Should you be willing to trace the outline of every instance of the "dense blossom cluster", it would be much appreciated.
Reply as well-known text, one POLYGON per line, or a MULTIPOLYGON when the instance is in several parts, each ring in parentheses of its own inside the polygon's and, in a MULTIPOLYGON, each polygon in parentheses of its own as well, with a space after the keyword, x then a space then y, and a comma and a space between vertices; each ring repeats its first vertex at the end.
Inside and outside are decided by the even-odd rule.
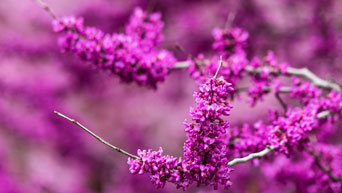
MULTIPOLYGON (((336 87, 319 88, 316 82, 306 82, 295 76, 291 76, 292 81, 290 86, 286 86, 288 82, 284 83, 280 76, 289 76, 292 72, 289 71, 289 64, 279 62, 273 51, 268 51, 266 56, 261 61, 258 57, 254 57, 249 61, 243 48, 248 37, 248 33, 238 28, 229 28, 221 31, 217 29, 213 32, 215 41, 213 45, 214 50, 223 57, 223 64, 220 74, 226 80, 232 82, 234 86, 238 86, 238 80, 245 78, 247 74, 251 78, 252 84, 246 88, 248 97, 248 101, 253 107, 266 94, 271 93, 275 94, 277 99, 285 111, 284 115, 274 110, 270 110, 269 117, 269 124, 262 121, 258 121, 251 126, 248 124, 244 124, 240 127, 234 127, 230 129, 225 137, 225 143, 229 150, 228 158, 241 157, 269 148, 273 151, 281 152, 290 158, 297 150, 302 151, 312 144, 313 135, 319 133, 316 139, 321 140, 323 136, 327 135, 332 123, 341 118, 342 96, 341 92, 335 91, 336 87), (288 94, 293 99, 298 99, 302 107, 298 107, 286 104, 280 96, 280 94, 288 94), (323 89, 330 90, 329 92, 324 92, 323 89), (321 127, 325 129, 317 129, 321 127)), ((189 60, 189 71, 192 77, 201 82, 205 76, 214 74, 217 67, 219 55, 214 55, 208 64, 200 64, 193 60, 189 60)), ((333 185, 334 180, 326 178, 324 182, 327 186, 333 185)), ((202 55, 197 59, 200 61, 205 61, 202 55)), ((340 190, 335 188, 333 192, 337 192, 340 190)), ((331 152, 332 155, 336 154, 336 152, 331 152)), ((321 172, 323 168, 319 168, 321 172)))
POLYGON ((138 155, 141 159, 135 159, 129 158, 128 163, 130 165, 130 169, 129 169, 132 174, 140 174, 149 173, 152 183, 158 188, 164 187, 166 182, 171 182, 177 184, 178 188, 182 187, 184 190, 188 187, 189 183, 188 179, 184 179, 183 163, 182 158, 177 158, 168 155, 164 156, 162 155, 163 151, 161 147, 158 151, 152 151, 151 149, 147 150, 138 150, 138 155))
POLYGON ((240 28, 229 27, 229 28, 220 29, 218 28, 214 29, 212 34, 214 38, 213 48, 217 53, 218 55, 213 57, 208 67, 208 72, 212 74, 216 72, 219 56, 222 56, 224 60, 223 66, 220 72, 225 79, 235 85, 238 79, 242 78, 242 74, 248 62, 244 48, 246 46, 246 42, 249 36, 248 32, 240 28))
POLYGON ((230 173, 231 169, 227 166, 228 160, 226 157, 228 152, 222 135, 227 133, 229 126, 229 122, 223 119, 223 116, 228 116, 231 106, 226 100, 229 94, 229 91, 233 90, 230 83, 228 83, 221 77, 217 79, 212 78, 200 86, 199 91, 194 93, 196 108, 192 108, 189 113, 192 117, 193 123, 189 123, 185 120, 185 130, 188 138, 184 145, 184 158, 186 162, 186 168, 191 171, 191 170, 195 171, 194 180, 200 184, 212 185, 216 189, 220 183, 226 188, 231 185, 230 178, 230 173))
MULTIPOLYGON (((291 152, 293 148, 298 147, 303 150, 309 140, 310 131, 313 131, 319 124, 322 126, 327 123, 331 123, 341 116, 342 111, 341 107, 342 101, 342 94, 336 91, 332 91, 324 97, 316 98, 311 98, 311 101, 303 108, 296 107, 292 109, 288 109, 285 116, 280 116, 276 111, 271 111, 269 116, 270 124, 268 125, 261 121, 256 122, 251 128, 248 124, 244 124, 241 128, 237 127, 233 127, 230 131, 227 139, 231 149, 235 151, 237 155, 244 155, 248 153, 260 151, 268 145, 272 146, 277 150, 283 152, 287 155, 291 152)), ((298 98, 302 99, 308 97, 305 95, 300 95, 304 98, 298 98)))
POLYGON ((290 150, 295 147, 299 147, 301 144, 306 142, 307 138, 308 132, 312 130, 315 125, 316 121, 317 110, 308 108, 303 109, 299 108, 295 108, 288 111, 285 117, 279 117, 277 120, 273 121, 269 136, 269 142, 272 146, 288 155, 290 150))
POLYGON ((312 83, 308 82, 304 82, 300 81, 301 80, 296 77, 292 77, 292 80, 293 84, 291 87, 291 92, 290 96, 295 98, 299 98, 302 103, 305 104, 309 103, 310 101, 311 100, 321 96, 322 92, 322 90, 315 87, 312 83))
POLYGON ((173 65, 175 60, 172 54, 166 50, 160 50, 156 48, 162 40, 161 31, 163 27, 163 23, 160 19, 161 17, 159 13, 148 14, 139 8, 136 8, 126 28, 125 33, 120 33, 106 34, 94 27, 85 27, 83 23, 83 18, 67 17, 53 21, 54 32, 64 33, 59 40, 59 44, 64 51, 70 51, 75 53, 80 56, 83 60, 91 62, 100 68, 109 70, 113 73, 119 76, 122 81, 127 82, 135 82, 139 85, 156 88, 158 82, 163 81, 169 70, 173 65))
POLYGON ((188 138, 184 145, 184 158, 175 158, 171 156, 162 156, 162 148, 158 152, 150 150, 138 151, 139 159, 135 159, 129 158, 128 162, 131 166, 129 171, 134 174, 138 174, 149 173, 152 181, 157 187, 163 187, 166 181, 174 183, 185 190, 189 185, 196 181, 198 185, 210 185, 217 189, 219 184, 227 188, 231 186, 230 176, 231 168, 227 167, 228 160, 227 157, 227 149, 223 135, 227 132, 229 125, 228 120, 223 120, 223 116, 228 116, 231 106, 226 100, 230 91, 234 89, 230 86, 232 85, 221 78, 212 78, 200 86, 199 91, 194 93, 196 104, 196 108, 190 109, 190 114, 194 123, 189 123, 185 120, 185 130, 188 138))
POLYGON ((243 48, 246 46, 246 42, 249 36, 248 32, 240 28, 229 28, 221 29, 217 28, 213 30, 214 42, 212 46, 217 53, 209 62, 209 64, 201 65, 195 61, 204 61, 204 57, 201 53, 197 58, 188 59, 189 65, 188 71, 193 78, 198 81, 203 83, 206 76, 214 75, 218 67, 219 61, 221 56, 223 59, 223 65, 220 71, 220 73, 226 80, 234 85, 237 83, 237 80, 242 78, 242 73, 247 65, 248 61, 246 57, 246 54, 243 48), (208 65, 205 67, 203 66, 208 65))
MULTIPOLYGON (((240 28, 229 27, 224 29, 215 29, 213 32, 214 39, 213 48, 218 54, 213 56, 208 65, 204 64, 201 65, 193 59, 188 59, 189 65, 188 71, 195 80, 199 80, 199 82, 203 82, 205 75, 213 75, 216 71, 219 59, 222 55, 223 59, 223 65, 220 73, 227 81, 232 83, 234 86, 245 76, 244 73, 247 73, 252 79, 253 84, 248 88, 249 103, 254 106, 258 100, 263 100, 263 96, 273 90, 274 93, 277 93, 282 85, 276 78, 280 75, 286 75, 289 64, 285 62, 279 62, 273 51, 268 51, 266 56, 261 60, 257 57, 253 57, 250 61, 247 57, 246 51, 244 49, 246 46, 246 42, 249 36, 248 32, 240 28)), ((203 55, 200 55, 196 60, 201 61, 205 61, 203 55)))

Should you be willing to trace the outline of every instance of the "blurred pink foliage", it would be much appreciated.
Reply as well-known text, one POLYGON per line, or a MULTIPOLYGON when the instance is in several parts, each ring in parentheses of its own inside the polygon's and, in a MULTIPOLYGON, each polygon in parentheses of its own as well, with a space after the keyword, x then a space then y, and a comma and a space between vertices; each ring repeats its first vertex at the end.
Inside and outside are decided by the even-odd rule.
MULTIPOLYGON (((68 122, 54 115, 53 111, 57 110, 76 118, 89 128, 110 142, 132 153, 139 149, 157 149, 162 146, 166 154, 183 157, 183 145, 186 140, 183 123, 185 118, 191 119, 188 114, 189 107, 195 105, 192 95, 198 86, 185 69, 170 73, 162 83, 158 83, 158 90, 153 90, 133 84, 122 84, 119 79, 106 71, 98 70, 96 66, 83 61, 71 53, 62 53, 57 43, 58 36, 51 28, 52 18, 33 1, 3 0, 0 4, 0 186, 0 192, 9 193, 35 192, 40 193, 58 193, 175 192, 184 192, 167 183, 164 189, 155 189, 147 176, 136 176, 129 173, 126 157, 111 150, 68 122)), ((294 1, 248 0, 239 1, 209 0, 192 1, 166 0, 161 1, 97 0, 54 1, 46 0, 47 4, 60 16, 70 16, 83 17, 86 26, 94 26, 106 33, 123 32, 131 14, 137 6, 162 13, 164 41, 158 48, 170 50, 180 62, 188 57, 174 47, 179 44, 191 55, 213 56, 207 73, 212 75, 217 68, 218 56, 212 49, 212 43, 220 38, 218 31, 212 36, 213 29, 224 28, 230 13, 236 16, 230 25, 246 30, 250 36, 240 35, 244 51, 234 55, 237 59, 257 57, 263 61, 269 49, 273 51, 279 61, 286 61, 294 67, 307 67, 321 78, 341 82, 342 64, 342 2, 337 0, 294 1)), ((328 176, 316 167, 314 157, 304 152, 294 152, 290 158, 280 154, 236 166, 231 176, 232 185, 230 189, 213 191, 210 187, 190 187, 187 192, 209 193, 220 192, 330 192, 341 191, 341 183, 330 183, 328 176)), ((236 95, 229 119, 233 133, 228 140, 233 140, 234 134, 247 140, 236 144, 240 152, 231 151, 236 158, 266 147, 256 136, 265 136, 262 123, 270 113, 274 118, 274 122, 287 122, 277 114, 267 110, 270 106, 281 113, 283 107, 271 96, 259 96, 258 90, 267 86, 282 87, 276 82, 266 86, 263 79, 253 77, 254 89, 249 91, 254 108, 245 102, 246 94, 236 95), (240 136, 242 130, 251 130, 251 132, 240 136)), ((334 175, 342 176, 342 164, 340 121, 337 117, 331 117, 324 130, 317 129, 309 131, 318 135, 311 140, 319 145, 310 146, 312 152, 316 152, 324 163, 328 163, 332 171, 340 171, 334 175)), ((298 83, 296 90, 288 99, 297 98, 303 99, 302 93, 316 94, 309 85, 298 83)), ((240 75, 223 68, 221 74, 235 78, 240 75)), ((251 84, 247 81, 240 81, 241 87, 251 84)), ((329 93, 331 101, 339 97, 329 93)), ((214 50, 220 49, 221 44, 215 44, 214 50)))

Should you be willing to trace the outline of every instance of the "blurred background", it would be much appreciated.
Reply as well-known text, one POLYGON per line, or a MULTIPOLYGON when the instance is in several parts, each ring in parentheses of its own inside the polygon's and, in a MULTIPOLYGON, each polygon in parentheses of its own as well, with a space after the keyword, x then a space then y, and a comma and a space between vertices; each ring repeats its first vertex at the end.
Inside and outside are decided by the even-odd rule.
MULTIPOLYGON (((52 111, 56 110, 76 119, 93 131, 115 145, 135 154, 137 149, 157 149, 161 146, 166 154, 182 156, 184 142, 186 138, 183 123, 184 119, 189 119, 189 107, 195 105, 192 95, 197 86, 185 70, 172 72, 162 84, 155 90, 139 87, 134 84, 123 84, 109 73, 96 69, 90 64, 83 62, 75 55, 61 52, 57 44, 58 35, 53 33, 50 15, 32 0, 1 0, 0 5, 0 193, 109 193, 158 192, 162 193, 181 192, 172 184, 167 184, 164 189, 156 190, 149 181, 149 176, 132 176, 128 170, 127 158, 100 143, 71 123, 55 115, 52 111)), ((211 47, 213 40, 211 33, 214 27, 224 27, 229 14, 235 14, 233 26, 244 28, 250 33, 247 49, 248 56, 264 56, 269 49, 274 51, 281 61, 286 61, 296 67, 307 67, 323 78, 342 82, 342 0, 281 0, 277 1, 269 0, 144 0, 139 1, 129 0, 44 0, 60 16, 81 16, 85 18, 85 24, 97 27, 108 33, 123 31, 131 13, 136 6, 161 12, 165 23, 163 47, 173 51, 179 60, 184 60, 186 56, 174 48, 178 43, 188 52, 194 55, 202 52, 207 56, 213 55, 211 47)), ((233 185, 229 190, 212 191, 211 188, 192 186, 187 192, 282 192, 279 184, 263 180, 264 173, 249 164, 237 167, 232 177, 233 185), (263 189, 266 183, 269 189, 263 189)), ((234 107, 229 119, 232 125, 240 125, 245 122, 253 122, 267 114, 266 104, 280 107, 276 100, 265 98, 266 103, 258 104, 253 110, 242 100, 233 102, 234 107)), ((295 192, 290 184, 289 192, 295 192)))

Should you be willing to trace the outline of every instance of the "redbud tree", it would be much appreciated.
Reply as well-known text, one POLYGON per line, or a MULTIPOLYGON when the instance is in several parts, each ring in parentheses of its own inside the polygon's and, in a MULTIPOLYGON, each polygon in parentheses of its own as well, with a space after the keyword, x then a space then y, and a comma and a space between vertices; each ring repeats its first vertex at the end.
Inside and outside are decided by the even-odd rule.
MULTIPOLYGON (((89 16, 64 16, 53 10, 53 6, 39 0, 35 0, 35 6, 43 8, 45 12, 40 11, 41 17, 52 17, 48 36, 55 40, 42 50, 52 50, 59 55, 46 57, 66 61, 58 68, 73 74, 68 78, 49 66, 47 77, 34 83, 36 90, 29 89, 21 91, 25 84, 3 86, 9 90, 6 97, 10 98, 18 93, 26 100, 36 101, 37 114, 45 116, 54 112, 56 116, 43 123, 47 128, 50 124, 53 131, 44 129, 31 132, 21 128, 41 126, 14 123, 15 117, 5 118, 2 122, 22 136, 42 144, 48 143, 54 158, 78 167, 69 170, 78 174, 66 174, 67 178, 79 179, 67 186, 53 185, 59 180, 52 176, 50 181, 38 178, 27 183, 31 191, 42 192, 138 192, 139 184, 133 180, 150 179, 150 184, 143 182, 143 186, 148 186, 147 192, 159 191, 220 192, 232 191, 237 192, 342 192, 342 149, 340 123, 342 112, 342 87, 339 83, 338 70, 331 76, 322 77, 313 65, 307 64, 298 67, 277 56, 277 46, 262 45, 262 38, 256 37, 260 30, 268 30, 265 26, 252 27, 245 23, 243 17, 253 18, 248 11, 257 8, 251 1, 248 8, 225 12, 224 24, 214 24, 209 45, 201 49, 190 47, 185 40, 192 35, 185 36, 184 42, 172 42, 164 31, 166 27, 173 29, 172 34, 182 30, 167 23, 168 19, 164 14, 173 4, 155 2, 145 6, 131 8, 121 27, 106 29, 96 24, 88 25, 89 16), (121 144, 105 141, 111 136, 102 136, 66 114, 74 114, 82 120, 85 115, 61 100, 61 94, 66 101, 72 99, 77 103, 78 99, 88 101, 97 100, 97 93, 115 86, 121 94, 115 97, 118 106, 125 103, 125 108, 138 111, 137 103, 145 103, 144 93, 165 97, 168 102, 177 97, 158 95, 161 89, 186 92, 192 94, 190 106, 178 105, 177 109, 187 109, 189 116, 184 118, 183 127, 176 132, 182 139, 167 144, 179 148, 175 156, 168 146, 149 145, 141 141, 146 131, 134 125, 137 118, 153 124, 158 121, 139 117, 129 117, 133 130, 116 129, 111 133, 126 132, 121 144), (111 180, 96 172, 96 168, 103 172, 112 166, 101 153, 90 153, 93 142, 86 136, 80 137, 80 132, 70 122, 77 126, 122 156, 116 158, 125 161, 115 166, 122 169, 117 174, 128 181, 126 185, 110 186, 111 180), (166 83, 175 75, 181 85, 193 84, 186 89, 166 83), (93 81, 92 73, 104 73, 99 81, 93 81), (131 91, 126 89, 136 90, 133 97, 127 97, 131 91), (77 82, 71 76, 87 79, 77 82), (78 63, 77 67, 69 65, 70 60, 78 63), (113 79, 118 81, 110 84, 104 83, 113 79), (74 97, 65 97, 69 91, 74 97), (233 114, 242 108, 237 117, 233 114), (236 122, 238 116, 244 117, 236 122), (77 89, 83 90, 77 95, 77 89)), ((313 15, 311 30, 317 33, 321 30, 323 34, 311 37, 311 47, 316 46, 314 53, 306 60, 317 66, 321 60, 338 66, 341 61, 338 52, 338 30, 321 16, 313 15)), ((7 192, 23 192, 25 188, 4 164, 0 168, 0 186, 7 192)), ((333 2, 318 1, 304 4, 321 13, 333 7, 333 2)), ((182 10, 177 12, 184 14, 185 26, 196 25, 190 10, 182 10)), ((40 50, 31 51, 20 44, 11 43, 15 50, 19 47, 30 56, 39 55, 40 50)), ((170 122, 175 122, 166 110, 158 113, 170 122)), ((275 33, 263 35, 271 41, 277 40, 275 33)), ((301 6, 291 1, 283 1, 297 9, 301 6)), ((4 115, 8 100, 0 103, 4 115)), ((158 135, 154 134, 147 141, 158 141, 158 135)), ((3 151, 1 159, 7 160, 7 152, 3 151)), ((265 18, 263 14, 253 13, 260 19, 265 18)), ((189 8, 197 3, 188 3, 183 4, 189 8)), ((61 180, 61 184, 67 184, 71 179, 61 180)), ((204 5, 203 10, 216 10, 204 5)), ((299 33, 307 33, 302 29, 297 29, 299 33)), ((128 113, 115 113, 120 117, 128 113)), ((95 107, 96 111, 101 112, 101 107, 95 107)), ((164 131, 157 127, 154 132, 164 131)), ((47 65, 58 65, 47 61, 47 65)))

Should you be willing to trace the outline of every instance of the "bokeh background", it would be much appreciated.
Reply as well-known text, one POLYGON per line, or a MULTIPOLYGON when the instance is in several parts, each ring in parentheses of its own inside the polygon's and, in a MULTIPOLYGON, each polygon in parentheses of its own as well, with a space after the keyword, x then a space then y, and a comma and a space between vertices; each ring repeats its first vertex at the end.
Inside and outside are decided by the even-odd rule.
MULTIPOLYGON (((62 53, 57 44, 57 35, 52 32, 50 15, 32 0, 0 0, 0 193, 115 193, 152 192, 167 193, 184 192, 176 189, 171 183, 161 190, 154 189, 147 176, 134 176, 129 173, 126 157, 108 148, 69 122, 54 115, 53 111, 57 110, 76 119, 113 144, 133 153, 139 148, 144 149, 151 148, 156 150, 161 146, 166 154, 182 156, 182 147, 186 138, 183 123, 185 118, 189 119, 189 107, 194 105, 192 95, 197 86, 185 70, 172 72, 162 84, 155 90, 139 87, 133 84, 123 84, 109 73, 97 69, 70 53, 62 53)), ((326 0, 243 0, 239 1, 227 0, 102 0, 44 0, 59 16, 68 16, 72 15, 85 17, 85 25, 95 26, 109 33, 122 31, 131 13, 136 6, 161 12, 165 23, 163 47, 173 51, 179 60, 183 60, 187 57, 174 47, 178 44, 194 56, 201 52, 208 56, 212 54, 211 45, 213 41, 211 33, 214 27, 224 27, 229 14, 236 15, 232 25, 243 28, 250 33, 247 49, 248 56, 264 56, 268 50, 273 50, 281 61, 286 61, 296 67, 307 67, 323 78, 342 82, 342 1, 326 0)), ((265 172, 248 164, 237 167, 232 177, 234 186, 229 190, 219 190, 218 192, 283 192, 284 188, 290 192, 295 192, 291 184, 281 184, 264 180, 265 172)), ((234 107, 230 117, 231 125, 240 125, 245 122, 253 122, 267 114, 267 106, 281 107, 273 98, 266 98, 264 103, 252 109, 242 99, 233 102, 234 107)), ((217 192, 205 187, 192 186, 187 192, 217 192)))

